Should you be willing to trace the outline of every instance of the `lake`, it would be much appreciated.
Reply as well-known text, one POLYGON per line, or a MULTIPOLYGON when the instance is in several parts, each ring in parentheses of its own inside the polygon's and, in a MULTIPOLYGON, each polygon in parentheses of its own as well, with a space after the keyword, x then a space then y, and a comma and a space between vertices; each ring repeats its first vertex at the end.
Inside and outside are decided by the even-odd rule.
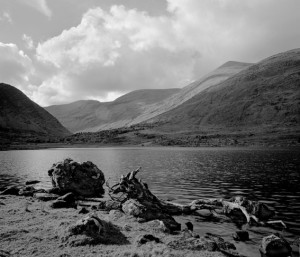
MULTIPOLYGON (((51 188, 51 182, 47 172, 53 163, 69 157, 77 161, 93 161, 104 173, 106 178, 110 177, 111 184, 119 179, 120 175, 142 166, 142 171, 138 176, 147 183, 151 191, 161 198, 183 203, 187 203, 199 198, 229 198, 236 195, 243 195, 252 200, 257 200, 266 203, 277 211, 276 219, 282 219, 289 228, 281 233, 291 241, 300 235, 300 151, 281 149, 227 148, 144 148, 74 148, 35 150, 0 151, 0 190, 9 185, 17 185, 31 179, 37 179, 43 181, 36 187, 51 188)), ((190 221, 194 224, 196 232, 203 235, 207 232, 215 233, 231 240, 233 232, 239 229, 231 222, 203 217, 180 216, 175 218, 180 222, 190 221)), ((235 243, 239 250, 247 256, 258 256, 258 248, 262 237, 278 230, 264 227, 250 227, 246 224, 243 228, 249 230, 251 241, 244 243, 235 243)))

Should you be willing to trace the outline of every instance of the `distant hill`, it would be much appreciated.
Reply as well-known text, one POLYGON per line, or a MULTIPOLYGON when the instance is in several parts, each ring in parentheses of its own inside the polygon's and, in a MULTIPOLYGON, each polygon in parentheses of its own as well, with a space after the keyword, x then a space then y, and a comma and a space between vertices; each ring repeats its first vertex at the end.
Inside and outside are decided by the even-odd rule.
POLYGON ((300 115, 300 49, 295 49, 290 51, 278 54, 268 58, 243 70, 224 81, 216 84, 203 90, 187 101, 175 108, 151 119, 146 122, 149 124, 155 124, 155 129, 159 131, 171 132, 198 131, 214 131, 222 133, 229 131, 254 131, 258 133, 267 130, 271 133, 277 130, 288 130, 299 129, 300 115))
POLYGON ((148 106, 161 101, 171 96, 179 91, 180 89, 173 88, 171 89, 153 89, 137 90, 124 95, 111 102, 102 103, 97 101, 84 100, 62 105, 55 105, 44 108, 54 116, 67 128, 72 132, 85 131, 97 131, 106 128, 114 128, 126 126, 129 123, 135 118, 143 113, 148 107, 148 106))
POLYGON ((248 63, 232 62, 227 63, 200 79, 181 89, 155 89, 137 90, 124 95, 112 102, 106 103, 102 103, 95 101, 80 101, 68 104, 51 106, 44 108, 54 116, 67 128, 73 132, 94 132, 102 130, 118 128, 133 125, 147 120, 175 108, 203 90, 220 82, 225 80, 231 76, 252 65, 248 63))
POLYGON ((0 83, 0 133, 1 138, 8 137, 11 132, 20 136, 23 134, 32 135, 37 135, 43 137, 61 137, 65 136, 70 135, 70 132, 60 124, 58 120, 41 107, 29 99, 26 95, 16 88, 7 84, 0 83))

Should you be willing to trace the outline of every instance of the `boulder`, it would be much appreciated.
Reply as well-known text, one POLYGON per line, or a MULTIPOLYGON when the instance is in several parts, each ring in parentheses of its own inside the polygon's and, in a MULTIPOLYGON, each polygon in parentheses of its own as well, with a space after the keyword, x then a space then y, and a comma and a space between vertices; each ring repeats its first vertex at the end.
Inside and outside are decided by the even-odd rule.
POLYGON ((289 243, 283 238, 278 235, 273 234, 263 238, 262 241, 260 249, 261 255, 263 257, 286 257, 291 256, 292 249, 289 243))
POLYGON ((147 222, 147 225, 150 227, 156 232, 170 233, 170 231, 166 226, 164 222, 160 220, 154 220, 147 222))
POLYGON ((45 193, 35 193, 34 196, 36 199, 43 201, 47 201, 56 200, 59 196, 60 195, 45 193))
POLYGON ((123 203, 122 205, 122 209, 125 214, 133 216, 137 218, 139 222, 144 222, 158 219, 162 221, 167 229, 171 232, 179 231, 181 229, 181 225, 175 221, 175 220, 172 216, 165 213, 161 210, 155 206, 149 205, 145 205, 134 199, 130 199, 123 203))
POLYGON ((77 222, 76 224, 69 227, 69 231, 71 235, 75 235, 82 234, 96 238, 102 235, 103 236, 106 232, 106 222, 101 220, 97 215, 89 215, 84 218, 78 221, 77 222))
POLYGON ((89 161, 81 163, 76 162, 71 159, 65 159, 64 161, 55 163, 48 172, 48 174, 52 180, 53 187, 58 188, 64 192, 72 192, 79 195, 89 197, 95 197, 103 195, 104 193, 103 185, 105 181, 105 178, 103 173, 96 165, 89 161))
POLYGON ((7 188, 3 191, 1 193, 0 191, 0 195, 19 195, 19 193, 20 189, 15 186, 11 186, 7 188))
POLYGON ((234 240, 239 241, 245 241, 249 240, 249 233, 246 231, 242 230, 238 230, 233 236, 234 240))
POLYGON ((89 214, 72 225, 68 227, 68 228, 63 234, 62 240, 71 246, 93 245, 102 243, 103 244, 112 244, 116 245, 129 244, 129 242, 125 236, 124 236, 120 230, 120 227, 114 225, 110 222, 104 220, 94 213, 95 214, 89 214))

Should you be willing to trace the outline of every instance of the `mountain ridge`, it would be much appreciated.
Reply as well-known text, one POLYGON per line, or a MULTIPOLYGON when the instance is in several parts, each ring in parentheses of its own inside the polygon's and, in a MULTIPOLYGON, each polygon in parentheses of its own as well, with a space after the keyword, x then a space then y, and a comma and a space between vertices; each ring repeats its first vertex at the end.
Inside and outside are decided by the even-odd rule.
POLYGON ((72 132, 89 131, 99 124, 106 124, 107 122, 114 123, 121 123, 121 127, 134 117, 139 115, 149 105, 166 98, 180 90, 176 88, 171 88, 169 89, 143 89, 130 92, 118 98, 111 102, 100 102, 92 100, 82 100, 63 105, 49 106, 45 108, 48 111, 54 116, 72 132))
POLYGON ((59 123, 59 121, 44 109, 34 102, 29 99, 23 92, 12 86, 4 83, 0 83, 0 131, 6 131, 7 133, 11 132, 19 134, 34 134, 46 137, 61 137, 65 136, 70 135, 70 132, 59 123))
POLYGON ((230 127, 234 130, 238 128, 246 128, 264 126, 270 127, 299 126, 300 84, 300 49, 294 49, 289 51, 277 54, 267 58, 243 70, 224 81, 203 91, 181 105, 165 113, 148 120, 148 124, 155 123, 158 130, 205 130, 230 127))
POLYGON ((151 89, 136 90, 117 98, 114 102, 103 103, 97 102, 92 104, 84 110, 78 101, 69 104, 45 107, 53 115, 72 132, 94 132, 102 130, 112 129, 137 124, 142 122, 176 107, 192 97, 197 93, 228 78, 228 77, 253 64, 247 63, 235 62, 231 61, 224 64, 215 70, 181 89, 160 89, 159 91, 151 89), (79 114, 76 117, 75 113, 79 114))

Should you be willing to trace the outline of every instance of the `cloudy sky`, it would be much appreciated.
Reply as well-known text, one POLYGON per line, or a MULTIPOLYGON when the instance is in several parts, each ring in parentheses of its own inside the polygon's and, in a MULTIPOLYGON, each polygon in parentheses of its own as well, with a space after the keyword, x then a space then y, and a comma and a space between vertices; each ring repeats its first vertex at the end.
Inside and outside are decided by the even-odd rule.
POLYGON ((108 101, 132 90, 147 88, 164 88, 181 87, 230 60, 249 62, 255 62, 276 53, 300 47, 300 0, 83 0, 0 0, 0 82, 8 83, 17 87, 42 106, 66 103, 81 99, 96 99, 102 101, 108 101))

